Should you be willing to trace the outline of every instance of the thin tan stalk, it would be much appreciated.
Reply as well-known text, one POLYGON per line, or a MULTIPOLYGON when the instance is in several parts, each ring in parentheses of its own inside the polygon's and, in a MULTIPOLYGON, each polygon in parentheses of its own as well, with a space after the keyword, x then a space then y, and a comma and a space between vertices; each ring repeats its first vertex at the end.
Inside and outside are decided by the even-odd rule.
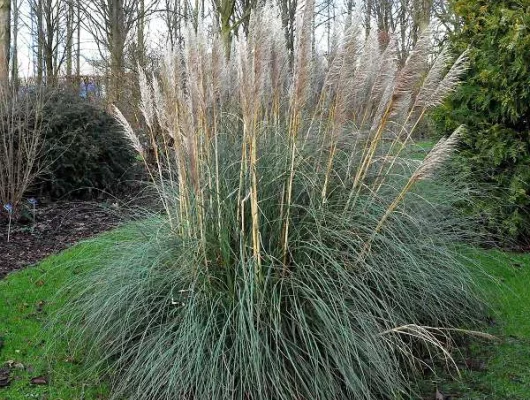
POLYGON ((388 219, 394 212, 403 200, 412 187, 419 181, 430 178, 434 173, 447 159, 454 151, 462 133, 464 128, 461 126, 451 134, 447 139, 443 138, 439 141, 411 176, 398 194, 390 204, 376 226, 373 230, 369 238, 365 243, 358 259, 363 259, 367 252, 370 250, 371 244, 388 219))
POLYGON ((412 116, 417 112, 417 108, 421 108, 419 114, 411 128, 407 132, 405 139, 401 141, 399 149, 392 160, 385 173, 383 171, 385 164, 383 163, 378 174, 378 179, 374 186, 378 186, 373 195, 377 194, 384 182, 384 179, 391 170, 395 162, 405 148, 419 124, 427 112, 432 108, 438 105, 452 91, 456 88, 462 75, 468 69, 468 51, 462 53, 447 73, 443 77, 442 72, 448 61, 448 52, 445 48, 438 56, 421 87, 420 91, 402 126, 390 148, 389 153, 392 153, 395 145, 400 141, 401 136, 405 130, 408 123, 412 116))
POLYGON ((354 206, 358 195, 359 195, 361 188, 360 182, 363 181, 370 167, 374 156, 383 134, 394 104, 393 100, 391 100, 388 105, 375 134, 370 140, 367 150, 367 154, 362 157, 361 165, 357 170, 349 196, 344 209, 348 209, 354 206))
POLYGON ((296 55, 294 70, 294 82, 290 98, 289 123, 288 127, 290 152, 289 175, 286 185, 285 208, 285 214, 282 218, 284 222, 284 227, 282 235, 282 252, 283 272, 286 273, 288 268, 287 264, 290 218, 293 186, 296 167, 295 163, 297 151, 297 138, 301 123, 302 113, 306 100, 307 93, 309 86, 310 63, 311 55, 312 19, 314 11, 314 0, 307 0, 299 10, 297 29, 298 34, 297 38, 296 55))

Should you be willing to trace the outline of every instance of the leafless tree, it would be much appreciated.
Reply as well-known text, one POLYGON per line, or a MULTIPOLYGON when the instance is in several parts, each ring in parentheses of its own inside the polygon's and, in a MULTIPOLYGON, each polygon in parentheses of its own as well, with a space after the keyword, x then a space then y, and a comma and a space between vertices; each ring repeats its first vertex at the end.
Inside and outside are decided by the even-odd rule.
POLYGON ((186 18, 184 11, 184 7, 181 0, 164 0, 163 9, 161 12, 161 17, 164 22, 167 31, 166 38, 171 50, 175 50, 182 41, 182 34, 183 22, 186 18))
POLYGON ((225 47, 225 53, 229 56, 233 37, 241 32, 241 33, 248 36, 250 19, 252 12, 255 9, 259 2, 258 0, 213 0, 212 4, 214 12, 214 22, 219 32, 225 47))
MULTIPOLYGON (((402 64, 418 40, 420 32, 429 25, 433 15, 434 9, 434 0, 363 0, 364 23, 366 34, 369 35, 374 26, 379 33, 393 33, 397 35, 399 39, 399 59, 402 64)), ((389 36, 381 35, 382 45, 386 44, 385 38, 389 36)), ((436 0, 439 2, 443 0, 436 0)))
POLYGON ((66 63, 66 75, 72 76, 73 60, 73 51, 74 33, 79 23, 75 19, 74 0, 30 0, 31 15, 36 23, 36 31, 32 33, 37 37, 36 63, 37 65, 37 79, 38 83, 45 83, 48 85, 53 85, 57 83, 64 66, 66 63))
POLYGON ((17 0, 12 0, 13 18, 12 25, 13 23, 12 32, 12 43, 10 59, 11 57, 11 76, 12 82, 15 87, 18 85, 18 41, 19 25, 21 1, 17 0))
POLYGON ((83 25, 91 34, 98 48, 101 57, 105 62, 105 67, 108 72, 108 84, 107 97, 109 102, 116 103, 121 99, 124 81, 126 53, 127 48, 131 41, 137 41, 138 37, 133 36, 133 32, 144 32, 142 26, 141 30, 137 30, 138 24, 144 24, 147 16, 154 12, 156 0, 149 0, 138 6, 138 0, 89 0, 81 4, 81 10, 83 17, 83 25))
POLYGON ((456 33, 460 31, 461 27, 461 21, 452 8, 450 4, 449 0, 433 0, 433 15, 436 20, 439 21, 442 27, 441 32, 439 36, 440 41, 444 41, 451 33, 456 33))
POLYGON ((75 19, 75 7, 76 3, 72 0, 70 0, 67 5, 68 9, 67 11, 66 26, 66 73, 67 77, 71 78, 73 71, 73 63, 74 31, 76 22, 75 19))
MULTIPOLYGON (((164 22, 166 30, 165 40, 171 49, 177 49, 183 42, 185 25, 190 25, 196 32, 198 27, 199 19, 204 19, 206 14, 205 6, 206 7, 204 0, 194 0, 193 3, 189 0, 163 0, 159 14, 164 22)), ((215 6, 213 2, 211 6, 215 6)))
POLYGON ((10 56, 11 34, 10 35, 11 27, 10 21, 11 19, 11 0, 0 0, 0 85, 7 85, 9 81, 9 64, 10 56))
POLYGON ((295 30, 296 22, 296 12, 298 4, 298 0, 280 0, 280 6, 282 25, 284 32, 286 43, 287 50, 289 55, 289 62, 291 68, 294 60, 295 30))

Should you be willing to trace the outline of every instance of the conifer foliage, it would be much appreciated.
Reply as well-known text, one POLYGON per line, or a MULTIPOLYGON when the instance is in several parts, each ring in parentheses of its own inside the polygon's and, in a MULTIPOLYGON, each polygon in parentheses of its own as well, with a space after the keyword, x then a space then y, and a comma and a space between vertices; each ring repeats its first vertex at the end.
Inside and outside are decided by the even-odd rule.
POLYGON ((461 26, 452 37, 453 47, 457 53, 469 48, 470 69, 465 77, 465 81, 437 114, 442 127, 449 132, 460 124, 465 124, 468 128, 462 142, 462 163, 476 181, 483 184, 483 195, 475 200, 475 211, 480 214, 487 228, 491 231, 503 235, 506 239, 528 242, 530 238, 530 19, 530 2, 526 0, 505 0, 495 1, 473 0, 453 0, 452 5, 461 22, 461 26))

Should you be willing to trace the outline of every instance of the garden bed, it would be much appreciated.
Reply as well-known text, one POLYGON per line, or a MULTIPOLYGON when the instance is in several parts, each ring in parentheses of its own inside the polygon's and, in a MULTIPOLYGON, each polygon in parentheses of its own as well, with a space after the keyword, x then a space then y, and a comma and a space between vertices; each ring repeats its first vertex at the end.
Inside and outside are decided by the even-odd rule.
POLYGON ((17 220, 12 222, 9 243, 7 239, 9 223, 4 212, 0 221, 0 279, 10 272, 38 262, 50 254, 58 252, 83 239, 117 226, 122 221, 131 213, 114 202, 78 201, 61 201, 39 204, 35 208, 35 218, 33 218, 33 211, 31 205, 17 220))

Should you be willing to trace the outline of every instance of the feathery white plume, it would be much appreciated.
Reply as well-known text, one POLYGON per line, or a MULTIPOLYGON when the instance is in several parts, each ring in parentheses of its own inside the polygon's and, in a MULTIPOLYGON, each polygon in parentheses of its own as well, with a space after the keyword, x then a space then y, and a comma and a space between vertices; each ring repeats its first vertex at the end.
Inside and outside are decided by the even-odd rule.
POLYGON ((140 109, 149 128, 153 129, 154 123, 154 111, 152 94, 150 86, 147 80, 146 74, 142 68, 138 64, 139 76, 139 85, 141 97, 140 109))
POLYGON ((137 135, 134 132, 134 131, 129 123, 122 113, 117 107, 113 105, 112 110, 117 120, 120 124, 124 130, 124 133, 131 143, 134 149, 142 156, 144 156, 144 150, 137 135))
POLYGON ((449 137, 440 139, 438 142, 428 154, 416 171, 413 176, 415 180, 422 180, 432 178, 435 173, 455 151, 462 135, 464 131, 464 127, 460 125, 449 137))

